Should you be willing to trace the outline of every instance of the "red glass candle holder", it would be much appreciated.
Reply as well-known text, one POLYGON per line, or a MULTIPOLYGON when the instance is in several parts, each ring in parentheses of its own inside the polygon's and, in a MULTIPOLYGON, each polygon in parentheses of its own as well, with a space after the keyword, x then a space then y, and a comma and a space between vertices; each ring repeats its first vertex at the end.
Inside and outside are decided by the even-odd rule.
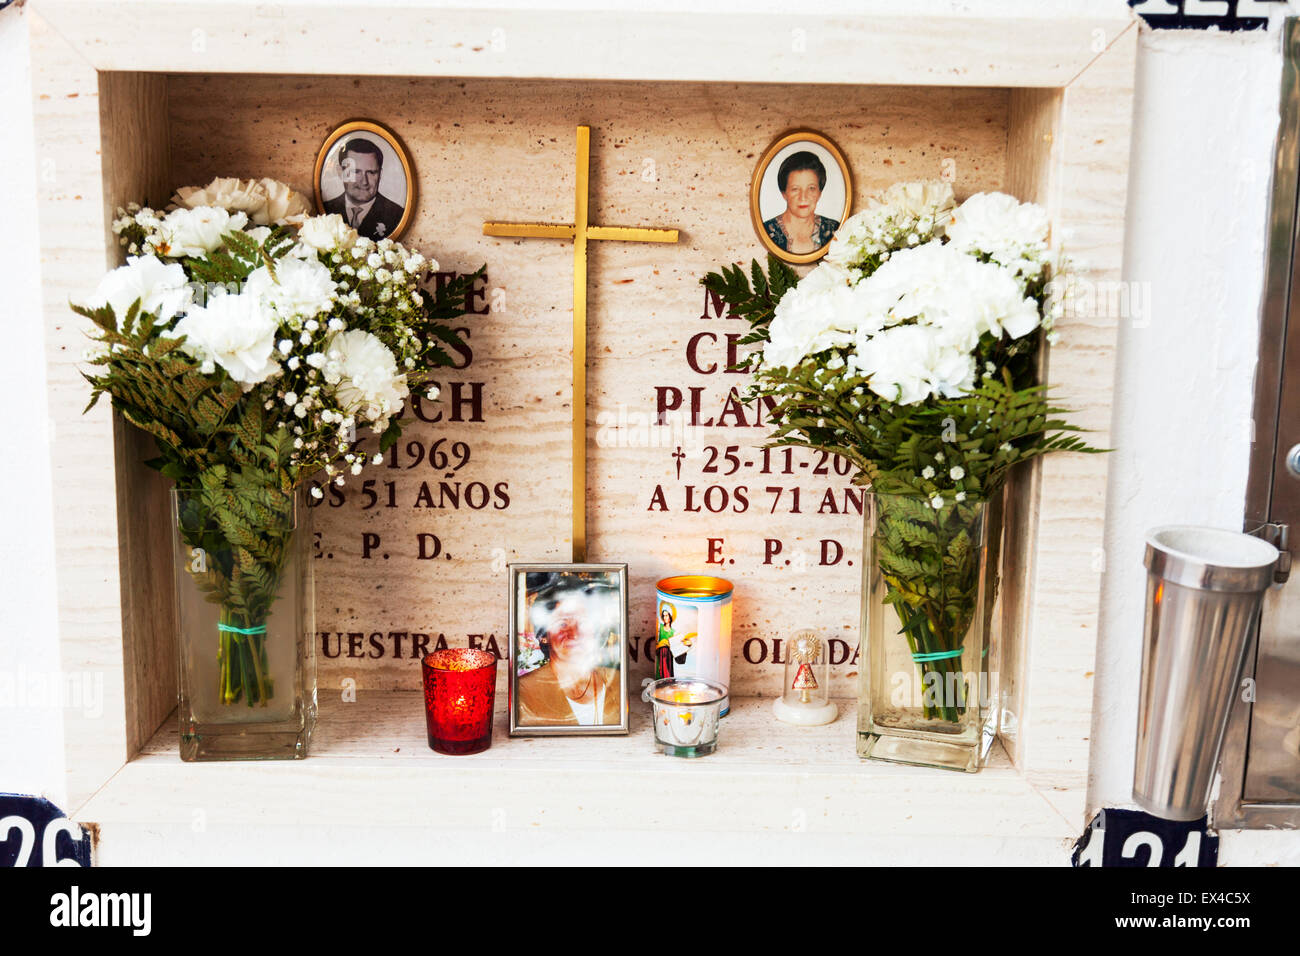
POLYGON ((425 656, 422 663, 429 747, 440 753, 455 755, 475 754, 488 749, 491 743, 497 663, 496 655, 472 647, 436 650, 425 656))

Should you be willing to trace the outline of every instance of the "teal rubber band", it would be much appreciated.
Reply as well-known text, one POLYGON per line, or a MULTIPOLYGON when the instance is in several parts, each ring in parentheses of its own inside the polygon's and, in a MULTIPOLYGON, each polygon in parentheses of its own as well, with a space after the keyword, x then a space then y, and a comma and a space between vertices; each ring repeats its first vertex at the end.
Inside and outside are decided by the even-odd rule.
POLYGON ((965 649, 959 648, 955 650, 913 654, 911 656, 915 663, 922 663, 955 658, 961 656, 965 649))
POLYGON ((268 626, 264 625, 252 628, 241 628, 222 623, 218 623, 218 627, 219 631, 236 633, 246 635, 250 635, 265 634, 268 626))

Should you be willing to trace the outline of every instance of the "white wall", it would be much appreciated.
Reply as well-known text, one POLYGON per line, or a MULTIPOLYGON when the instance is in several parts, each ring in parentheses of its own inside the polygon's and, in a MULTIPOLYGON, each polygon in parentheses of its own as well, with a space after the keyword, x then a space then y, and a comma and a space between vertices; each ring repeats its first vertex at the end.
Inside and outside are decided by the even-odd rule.
MULTIPOLYGON (((1132 315, 1121 327, 1113 418, 1102 626, 1098 652, 1089 803, 1094 807, 1130 806, 1144 616, 1144 532, 1163 523, 1203 524, 1241 530, 1250 444, 1253 386, 1265 252, 1265 233, 1281 74, 1281 35, 1276 22, 1268 32, 1226 34, 1185 31, 1144 31, 1139 55, 1126 248, 1126 280, 1149 288, 1150 315, 1132 315)), ((1224 863, 1300 862, 1300 834, 1228 834, 1220 846, 1224 863)))
POLYGON ((0 178, 0 204, 5 228, 0 229, 0 324, 0 381, 3 385, 5 428, 3 445, 5 459, 0 466, 0 663, 0 791, 44 794, 62 807, 63 791, 62 729, 53 546, 53 503, 49 451, 50 435, 46 399, 45 352, 36 228, 37 146, 32 139, 32 103, 26 17, 21 9, 0 12, 0 125, 6 143, 4 176, 0 178))

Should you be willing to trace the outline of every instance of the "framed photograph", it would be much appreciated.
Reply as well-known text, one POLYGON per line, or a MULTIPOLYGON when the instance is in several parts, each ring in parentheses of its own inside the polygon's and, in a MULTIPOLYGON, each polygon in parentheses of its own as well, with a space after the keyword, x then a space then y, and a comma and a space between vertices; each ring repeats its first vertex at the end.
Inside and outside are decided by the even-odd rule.
POLYGON ((627 652, 627 564, 516 564, 509 566, 509 731, 512 736, 628 733, 627 652))
POLYGON ((397 239, 409 225, 415 207, 416 189, 412 163, 405 149, 393 133, 378 124, 367 121, 349 121, 331 132, 318 153, 314 174, 316 204, 321 214, 338 214, 361 235, 376 240, 384 238, 397 239))
POLYGON ((810 263, 822 258, 835 232, 850 213, 853 192, 849 167, 841 152, 830 139, 816 132, 797 131, 780 136, 762 155, 753 175, 750 198, 751 216, 754 227, 765 248, 788 263, 810 263))

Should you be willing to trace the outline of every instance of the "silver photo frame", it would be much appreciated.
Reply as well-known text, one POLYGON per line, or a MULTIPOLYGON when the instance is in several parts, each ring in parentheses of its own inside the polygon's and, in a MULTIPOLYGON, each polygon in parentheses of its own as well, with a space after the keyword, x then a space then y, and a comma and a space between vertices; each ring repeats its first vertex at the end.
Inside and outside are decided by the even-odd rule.
POLYGON ((511 564, 508 569, 509 605, 508 653, 509 671, 509 733, 512 737, 578 735, 625 735, 629 732, 628 667, 628 589, 626 564, 573 563, 511 564), (582 695, 573 697, 575 685, 582 695), (580 682, 585 671, 587 685, 580 682))

